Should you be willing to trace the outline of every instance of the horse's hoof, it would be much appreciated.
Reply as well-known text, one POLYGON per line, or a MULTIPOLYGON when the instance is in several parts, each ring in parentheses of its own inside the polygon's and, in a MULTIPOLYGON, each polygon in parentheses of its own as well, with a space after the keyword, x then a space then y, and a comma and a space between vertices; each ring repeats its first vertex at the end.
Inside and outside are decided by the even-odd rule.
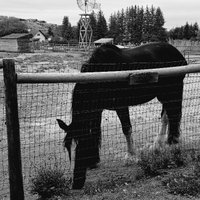
POLYGON ((130 155, 128 152, 125 156, 125 165, 128 166, 133 164, 137 164, 139 161, 139 160, 136 155, 130 155))

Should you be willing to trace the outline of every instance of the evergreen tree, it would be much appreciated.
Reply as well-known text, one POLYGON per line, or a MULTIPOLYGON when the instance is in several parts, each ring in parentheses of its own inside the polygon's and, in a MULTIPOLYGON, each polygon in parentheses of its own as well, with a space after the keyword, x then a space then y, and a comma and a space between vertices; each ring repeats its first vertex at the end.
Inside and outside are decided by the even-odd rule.
POLYGON ((107 35, 109 36, 107 37, 111 37, 115 39, 113 40, 116 41, 117 40, 118 32, 118 28, 117 17, 115 13, 114 14, 110 16, 109 23, 109 30, 107 35))
POLYGON ((106 35, 108 31, 107 23, 102 11, 100 10, 98 14, 97 21, 97 39, 104 38, 106 35))
POLYGON ((199 28, 197 22, 195 22, 193 26, 192 24, 191 31, 191 39, 194 40, 197 38, 197 34, 199 30, 199 28))
POLYGON ((183 33, 184 37, 184 39, 190 39, 190 28, 188 23, 188 21, 184 27, 183 33))
POLYGON ((65 40, 69 41, 72 37, 72 29, 70 21, 69 23, 69 18, 66 16, 64 16, 62 26, 62 36, 65 40))
POLYGON ((155 16, 154 31, 154 35, 156 36, 156 40, 161 41, 166 41, 167 37, 167 33, 165 29, 166 28, 163 28, 165 22, 163 14, 160 8, 159 7, 156 9, 155 16))
POLYGON ((151 14, 149 9, 148 6, 147 6, 145 10, 143 24, 143 32, 142 36, 143 42, 149 42, 151 38, 151 30, 152 32, 151 27, 151 14))
POLYGON ((117 33, 118 33, 116 38, 116 42, 119 43, 123 42, 123 39, 125 35, 125 14, 123 9, 120 13, 118 10, 117 17, 117 33))
POLYGON ((98 35, 97 34, 97 20, 94 12, 92 12, 90 18, 90 25, 92 29, 93 33, 92 39, 93 41, 97 40, 98 35))
POLYGON ((133 7, 130 7, 128 12, 127 15, 127 21, 128 19, 127 27, 130 38, 130 42, 135 43, 137 39, 136 38, 136 34, 135 36, 137 29, 136 31, 137 27, 136 15, 137 17, 136 9, 136 5, 135 7, 131 6, 133 7))
POLYGON ((48 35, 53 37, 54 35, 54 34, 51 27, 49 27, 48 30, 48 35))

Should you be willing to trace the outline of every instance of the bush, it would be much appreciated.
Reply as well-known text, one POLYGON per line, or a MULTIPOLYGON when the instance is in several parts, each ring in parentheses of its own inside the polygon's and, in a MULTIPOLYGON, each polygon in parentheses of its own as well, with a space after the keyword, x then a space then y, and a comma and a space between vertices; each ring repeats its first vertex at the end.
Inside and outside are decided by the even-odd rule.
POLYGON ((53 167, 48 166, 43 167, 43 166, 38 169, 34 178, 32 178, 31 183, 31 191, 30 189, 31 194, 36 194, 43 199, 47 199, 55 196, 59 196, 66 195, 69 191, 70 180, 64 176, 64 170, 63 170, 56 165, 53 167))
POLYGON ((186 164, 188 159, 185 152, 182 150, 177 146, 173 147, 169 147, 156 149, 155 151, 149 151, 149 149, 142 150, 140 154, 139 163, 138 161, 139 166, 143 169, 146 176, 154 176, 160 174, 160 170, 163 169, 175 168, 180 167, 186 164))

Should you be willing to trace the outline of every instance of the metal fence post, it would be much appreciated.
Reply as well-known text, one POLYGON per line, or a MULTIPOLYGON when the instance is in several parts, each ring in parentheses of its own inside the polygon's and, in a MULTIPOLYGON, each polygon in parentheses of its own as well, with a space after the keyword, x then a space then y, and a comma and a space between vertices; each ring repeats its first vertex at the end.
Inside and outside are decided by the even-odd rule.
POLYGON ((24 200, 24 191, 23 186, 22 167, 21 159, 20 142, 20 138, 19 123, 18 112, 17 91, 16 79, 15 68, 14 60, 8 59, 4 59, 3 62, 4 81, 5 85, 5 97, 6 103, 5 101, 6 109, 6 120, 7 130, 8 152, 8 158, 9 172, 10 194, 10 200, 24 200))

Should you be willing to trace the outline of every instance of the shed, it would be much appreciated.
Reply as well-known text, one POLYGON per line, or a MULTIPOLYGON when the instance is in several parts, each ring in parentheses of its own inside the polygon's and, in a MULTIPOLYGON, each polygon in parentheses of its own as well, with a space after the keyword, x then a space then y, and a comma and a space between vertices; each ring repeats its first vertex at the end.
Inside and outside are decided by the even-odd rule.
POLYGON ((0 51, 15 52, 31 52, 30 38, 34 37, 33 36, 32 34, 22 33, 12 33, 12 34, 4 36, 0 38, 0 51))
POLYGON ((96 47, 97 46, 108 43, 113 44, 113 40, 115 39, 112 38, 102 38, 98 40, 97 39, 94 43, 96 47))

